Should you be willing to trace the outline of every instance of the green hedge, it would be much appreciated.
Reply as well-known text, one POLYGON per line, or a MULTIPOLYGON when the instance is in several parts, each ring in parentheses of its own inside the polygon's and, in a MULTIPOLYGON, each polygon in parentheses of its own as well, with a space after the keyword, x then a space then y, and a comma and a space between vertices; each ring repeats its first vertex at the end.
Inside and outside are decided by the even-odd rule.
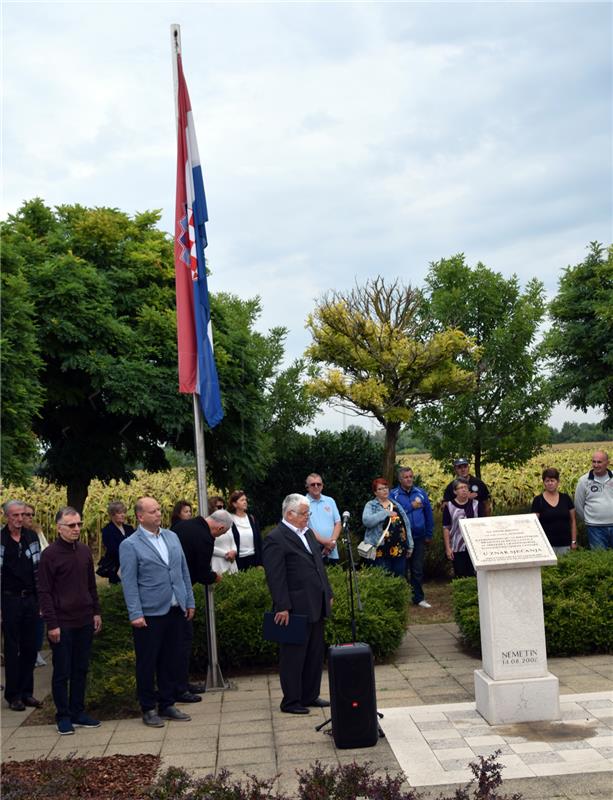
MULTIPOLYGON (((229 669, 277 666, 277 645, 263 640, 261 634, 263 613, 272 607, 263 569, 255 569, 233 575, 226 575, 215 591, 216 626, 219 660, 222 669, 229 669)), ((103 624, 103 630, 95 640, 91 661, 88 695, 89 707, 110 712, 135 709, 135 684, 133 642, 121 586, 107 586, 100 590, 103 624)), ((404 579, 390 577, 380 569, 368 567, 359 572, 359 581, 363 610, 357 612, 357 638, 370 644, 377 660, 391 656, 400 644, 406 630, 409 589, 404 579)), ((326 626, 326 645, 351 641, 350 611, 346 575, 341 567, 328 567, 328 574, 335 596, 333 614, 326 626)), ((192 672, 201 675, 206 669, 206 647, 204 591, 202 586, 195 586, 197 614, 195 618, 194 644, 192 656, 192 672)))
MULTIPOLYGON (((585 654, 600 652, 607 653, 613 651, 613 596, 611 590, 613 583, 613 550, 608 550, 572 552, 558 560, 558 565, 542 569, 543 597, 547 651, 549 656, 585 654)), ((466 643, 472 647, 480 648, 480 633, 477 584, 476 578, 467 578, 453 581, 453 602, 455 619, 466 643)))

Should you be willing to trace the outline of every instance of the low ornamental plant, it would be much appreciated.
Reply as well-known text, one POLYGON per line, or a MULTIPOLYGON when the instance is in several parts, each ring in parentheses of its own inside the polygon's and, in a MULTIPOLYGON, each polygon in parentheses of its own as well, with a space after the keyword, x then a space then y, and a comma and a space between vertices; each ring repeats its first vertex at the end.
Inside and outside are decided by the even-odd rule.
MULTIPOLYGON (((199 778, 192 777, 185 769, 171 767, 155 778, 160 757, 149 755, 115 755, 110 757, 41 759, 3 764, 1 787, 3 800, 73 800, 78 797, 94 800, 362 800, 427 800, 431 796, 407 787, 403 774, 378 773, 372 761, 360 765, 355 762, 337 767, 325 766, 317 761, 306 769, 297 771, 298 789, 296 795, 287 795, 275 789, 276 778, 261 779, 251 775, 236 780, 227 769, 199 778)), ((455 790, 452 796, 438 795, 436 800, 521 800, 521 794, 499 794, 502 765, 496 761, 500 750, 486 758, 480 757, 469 765, 474 776, 468 784, 455 790)))
MULTIPOLYGON (((610 653, 613 649, 613 597, 610 589, 613 584, 613 550, 580 550, 560 557, 556 566, 542 568, 542 584, 547 652, 549 656, 563 656, 596 653, 610 653)), ((453 596, 454 616, 464 640, 471 647, 480 649, 480 630, 477 583, 475 578, 466 578, 453 581, 453 596)))
MULTIPOLYGON (((376 766, 371 762, 360 764, 354 762, 336 767, 323 765, 317 761, 306 770, 297 770, 298 780, 298 790, 296 795, 288 795, 274 789, 275 779, 263 780, 251 775, 242 780, 233 779, 230 772, 223 770, 216 776, 210 774, 201 779, 191 778, 185 770, 173 767, 166 770, 145 793, 147 800, 427 800, 431 796, 407 787, 403 773, 377 775, 376 766)), ((469 764, 473 777, 469 783, 455 790, 453 795, 437 795, 436 800, 521 800, 522 794, 499 794, 498 790, 502 783, 501 771, 504 767, 496 761, 500 750, 486 758, 481 757, 469 764)))

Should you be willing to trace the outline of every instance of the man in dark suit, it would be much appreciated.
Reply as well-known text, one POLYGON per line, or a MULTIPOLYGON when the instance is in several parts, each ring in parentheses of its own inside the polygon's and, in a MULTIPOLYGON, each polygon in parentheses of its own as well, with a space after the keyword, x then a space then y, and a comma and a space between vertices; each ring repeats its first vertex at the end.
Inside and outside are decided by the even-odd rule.
POLYGON ((282 506, 283 521, 264 539, 263 560, 267 580, 272 597, 276 624, 288 625, 290 613, 306 615, 308 619, 306 640, 300 644, 280 644, 280 679, 283 695, 281 710, 286 713, 309 714, 309 707, 328 707, 330 702, 319 697, 324 655, 324 625, 332 604, 332 592, 313 531, 308 528, 309 502, 302 494, 291 494, 286 497, 282 506))
MULTIPOLYGON (((211 570, 211 563, 215 538, 227 532, 232 526, 232 518, 228 511, 217 510, 205 518, 201 516, 176 522, 173 528, 179 539, 186 558, 192 584, 198 583, 209 585, 221 581, 222 575, 211 570)), ((189 669, 193 640, 193 621, 187 618, 184 622, 182 649, 183 666, 182 674, 175 691, 176 702, 197 702, 202 699, 198 695, 206 690, 205 684, 189 684, 189 669)))
POLYGON ((153 497, 141 497, 134 506, 139 525, 136 532, 122 542, 119 551, 123 591, 134 638, 137 692, 142 711, 144 724, 154 727, 164 727, 164 719, 188 721, 192 718, 178 709, 174 704, 175 687, 182 673, 181 645, 183 634, 183 617, 190 620, 194 617, 195 604, 187 563, 180 543, 175 533, 160 527, 161 511, 159 503, 153 497), (157 693, 154 687, 157 678, 157 693))

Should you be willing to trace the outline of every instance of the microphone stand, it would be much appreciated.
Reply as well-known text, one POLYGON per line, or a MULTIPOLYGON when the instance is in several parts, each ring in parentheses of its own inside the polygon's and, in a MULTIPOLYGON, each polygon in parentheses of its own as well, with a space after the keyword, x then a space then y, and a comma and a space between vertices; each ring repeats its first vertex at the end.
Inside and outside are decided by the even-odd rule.
POLYGON ((354 645, 357 639, 356 626, 356 619, 354 599, 354 586, 357 599, 357 604, 359 611, 363 610, 356 569, 348 526, 348 522, 349 516, 344 514, 343 517, 342 534, 348 556, 349 566, 347 570, 347 587, 350 603, 352 642, 354 645))

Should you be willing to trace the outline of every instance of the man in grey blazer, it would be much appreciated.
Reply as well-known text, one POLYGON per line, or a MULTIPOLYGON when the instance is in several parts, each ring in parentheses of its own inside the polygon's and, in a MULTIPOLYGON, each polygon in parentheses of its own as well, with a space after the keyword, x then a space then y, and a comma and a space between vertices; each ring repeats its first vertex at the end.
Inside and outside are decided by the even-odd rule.
POLYGON ((323 563, 319 545, 312 530, 308 528, 309 504, 305 495, 291 494, 286 497, 282 506, 283 521, 267 535, 263 545, 263 562, 267 580, 272 597, 276 624, 287 626, 290 612, 308 616, 307 638, 303 644, 280 644, 280 679, 283 695, 281 711, 294 714, 309 714, 309 707, 323 707, 331 705, 328 701, 319 697, 324 655, 324 625, 332 604, 332 592, 323 563))
POLYGON ((159 503, 153 497, 141 497, 134 508, 139 525, 136 532, 122 542, 119 549, 122 586, 134 637, 137 692, 145 724, 154 727, 163 727, 165 719, 188 721, 192 718, 178 709, 174 704, 175 686, 181 674, 181 651, 183 635, 183 617, 190 620, 194 617, 195 605, 188 567, 179 539, 172 531, 161 528, 161 511, 159 503))

